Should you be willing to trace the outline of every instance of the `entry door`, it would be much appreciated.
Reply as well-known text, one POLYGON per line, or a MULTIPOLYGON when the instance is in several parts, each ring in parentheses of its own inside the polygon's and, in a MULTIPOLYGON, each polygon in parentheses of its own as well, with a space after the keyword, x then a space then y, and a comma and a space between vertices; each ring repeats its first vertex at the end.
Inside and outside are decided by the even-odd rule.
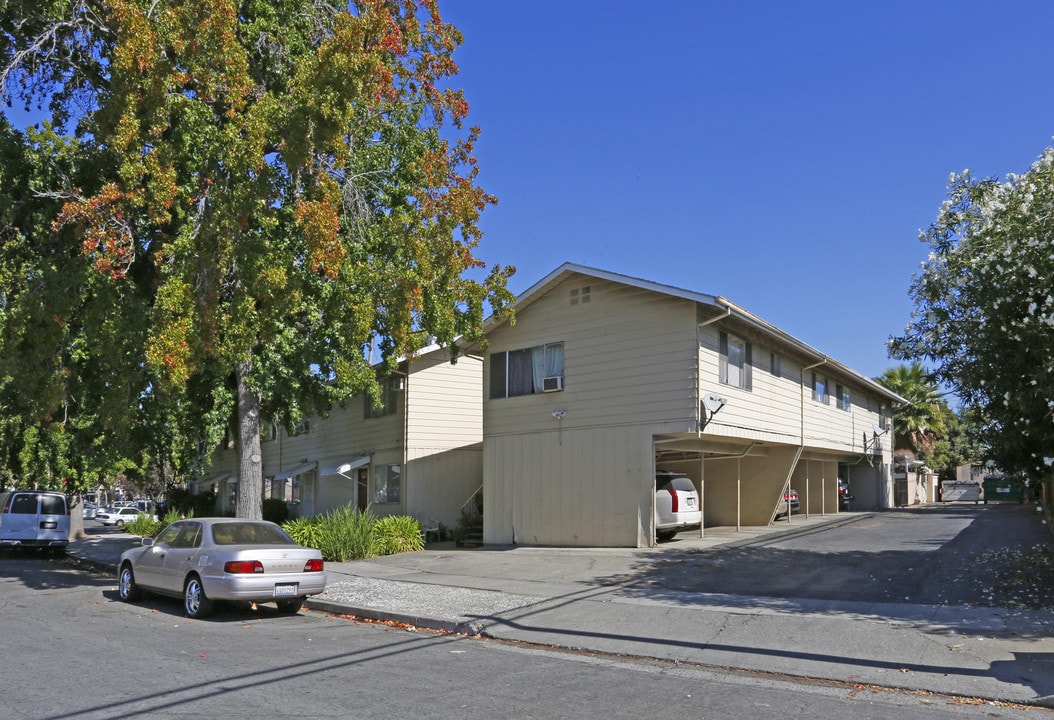
POLYGON ((358 469, 357 474, 357 479, 356 498, 357 506, 360 511, 365 511, 369 503, 368 496, 368 475, 369 477, 368 467, 363 467, 358 469))
POLYGON ((297 513, 298 517, 312 517, 315 513, 315 508, 316 480, 317 474, 314 470, 301 476, 301 491, 300 504, 297 513))

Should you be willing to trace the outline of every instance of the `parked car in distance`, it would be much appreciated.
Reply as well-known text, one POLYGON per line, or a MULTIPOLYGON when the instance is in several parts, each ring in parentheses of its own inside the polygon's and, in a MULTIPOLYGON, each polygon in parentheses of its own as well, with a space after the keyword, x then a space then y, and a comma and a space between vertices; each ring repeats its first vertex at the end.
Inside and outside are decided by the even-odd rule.
POLYGON ((838 480, 839 506, 839 510, 849 511, 851 507, 851 501, 854 499, 849 490, 848 481, 840 476, 838 480))
POLYGON ((115 507, 117 508, 105 509, 97 513, 94 519, 101 524, 108 526, 112 525, 119 528, 137 519, 141 513, 136 507, 115 507))
POLYGON ((98 507, 94 502, 87 501, 83 504, 82 513, 83 519, 94 519, 99 511, 98 507))
POLYGON ((692 480, 683 473, 661 471, 656 473, 655 516, 655 531, 657 540, 668 540, 678 532, 693 529, 697 530, 701 527, 702 517, 700 498, 692 480))
POLYGON ((227 518, 189 518, 170 524, 155 539, 143 538, 141 546, 123 552, 118 567, 118 588, 120 598, 128 603, 138 600, 144 591, 182 598, 186 616, 199 619, 211 613, 215 601, 249 601, 257 603, 274 602, 281 613, 297 613, 307 597, 323 592, 327 579, 320 550, 299 546, 277 524, 265 521, 227 518))
POLYGON ((70 505, 64 493, 49 491, 16 490, 0 493, 0 546, 46 548, 63 552, 69 543, 70 525, 70 505))
POLYGON ((797 513, 800 508, 800 504, 798 492, 792 488, 785 492, 779 506, 775 517, 778 518, 788 515, 788 512, 793 513, 797 513))

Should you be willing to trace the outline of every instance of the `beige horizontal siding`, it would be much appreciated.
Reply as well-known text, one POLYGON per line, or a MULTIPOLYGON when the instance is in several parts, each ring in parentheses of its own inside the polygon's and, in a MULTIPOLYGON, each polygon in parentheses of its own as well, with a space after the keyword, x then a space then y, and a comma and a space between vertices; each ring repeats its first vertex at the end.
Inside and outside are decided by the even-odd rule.
MULTIPOLYGON (((716 392, 726 399, 727 403, 706 428, 708 434, 774 442, 802 443, 804 417, 804 442, 805 446, 843 452, 863 452, 862 434, 878 422, 878 399, 872 398, 873 412, 868 407, 868 396, 861 387, 828 374, 829 397, 826 405, 812 400, 812 369, 804 370, 802 361, 781 353, 781 374, 777 377, 771 373, 770 353, 774 350, 762 343, 752 342, 752 389, 748 391, 720 383, 718 333, 725 327, 717 324, 701 328, 699 356, 700 374, 700 393, 716 392), (834 394, 839 381, 850 390, 851 411, 844 411, 834 394)), ((726 331, 735 335, 735 327, 728 327, 726 331)), ((814 369, 818 372, 826 372, 822 366, 814 369)))
POLYGON ((407 384, 406 395, 410 410, 407 425, 407 443, 410 448, 448 449, 479 443, 482 439, 482 407, 483 387, 482 358, 461 356, 452 365, 445 353, 433 353, 424 359, 413 363, 407 384))
POLYGON ((489 437, 484 448, 484 539, 486 543, 507 544, 635 547, 648 542, 642 538, 651 530, 650 518, 640 510, 645 507, 650 514, 654 489, 651 430, 637 425, 603 429, 591 428, 489 437))
MULTIPOLYGON (((691 302, 620 285, 590 279, 590 303, 570 307, 569 290, 584 283, 571 281, 560 284, 549 294, 519 313, 516 326, 504 325, 488 335, 491 352, 521 349, 547 343, 564 342, 564 391, 484 401, 484 422, 486 435, 514 432, 542 432, 553 425, 552 411, 565 410, 564 428, 662 421, 681 418, 686 429, 696 418, 695 308, 691 302)), ((489 396, 489 363, 484 369, 484 391, 489 396)))
POLYGON ((410 450, 407 456, 405 505, 408 513, 426 512, 452 530, 457 524, 461 508, 483 484, 483 452, 481 443, 473 446, 454 449, 422 448, 410 450))

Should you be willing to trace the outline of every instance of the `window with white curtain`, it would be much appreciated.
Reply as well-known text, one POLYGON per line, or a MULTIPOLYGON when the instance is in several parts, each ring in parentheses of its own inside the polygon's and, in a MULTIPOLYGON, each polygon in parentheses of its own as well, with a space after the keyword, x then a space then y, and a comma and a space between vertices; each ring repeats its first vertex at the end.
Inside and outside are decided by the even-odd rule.
POLYGON ((528 395, 542 392, 543 378, 557 376, 562 377, 564 372, 564 346, 563 342, 545 344, 529 348, 491 353, 490 360, 490 398, 495 399, 528 395))

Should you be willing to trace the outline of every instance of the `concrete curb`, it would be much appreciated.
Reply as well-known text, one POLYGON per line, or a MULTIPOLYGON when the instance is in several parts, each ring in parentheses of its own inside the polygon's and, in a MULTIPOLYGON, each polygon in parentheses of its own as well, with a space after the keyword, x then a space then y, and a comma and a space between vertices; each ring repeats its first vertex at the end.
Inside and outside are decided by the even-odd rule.
POLYGON ((482 625, 476 623, 455 621, 420 615, 352 606, 345 604, 310 598, 305 601, 305 607, 318 611, 341 616, 351 616, 379 622, 393 622, 436 631, 473 636, 483 635, 482 625))

